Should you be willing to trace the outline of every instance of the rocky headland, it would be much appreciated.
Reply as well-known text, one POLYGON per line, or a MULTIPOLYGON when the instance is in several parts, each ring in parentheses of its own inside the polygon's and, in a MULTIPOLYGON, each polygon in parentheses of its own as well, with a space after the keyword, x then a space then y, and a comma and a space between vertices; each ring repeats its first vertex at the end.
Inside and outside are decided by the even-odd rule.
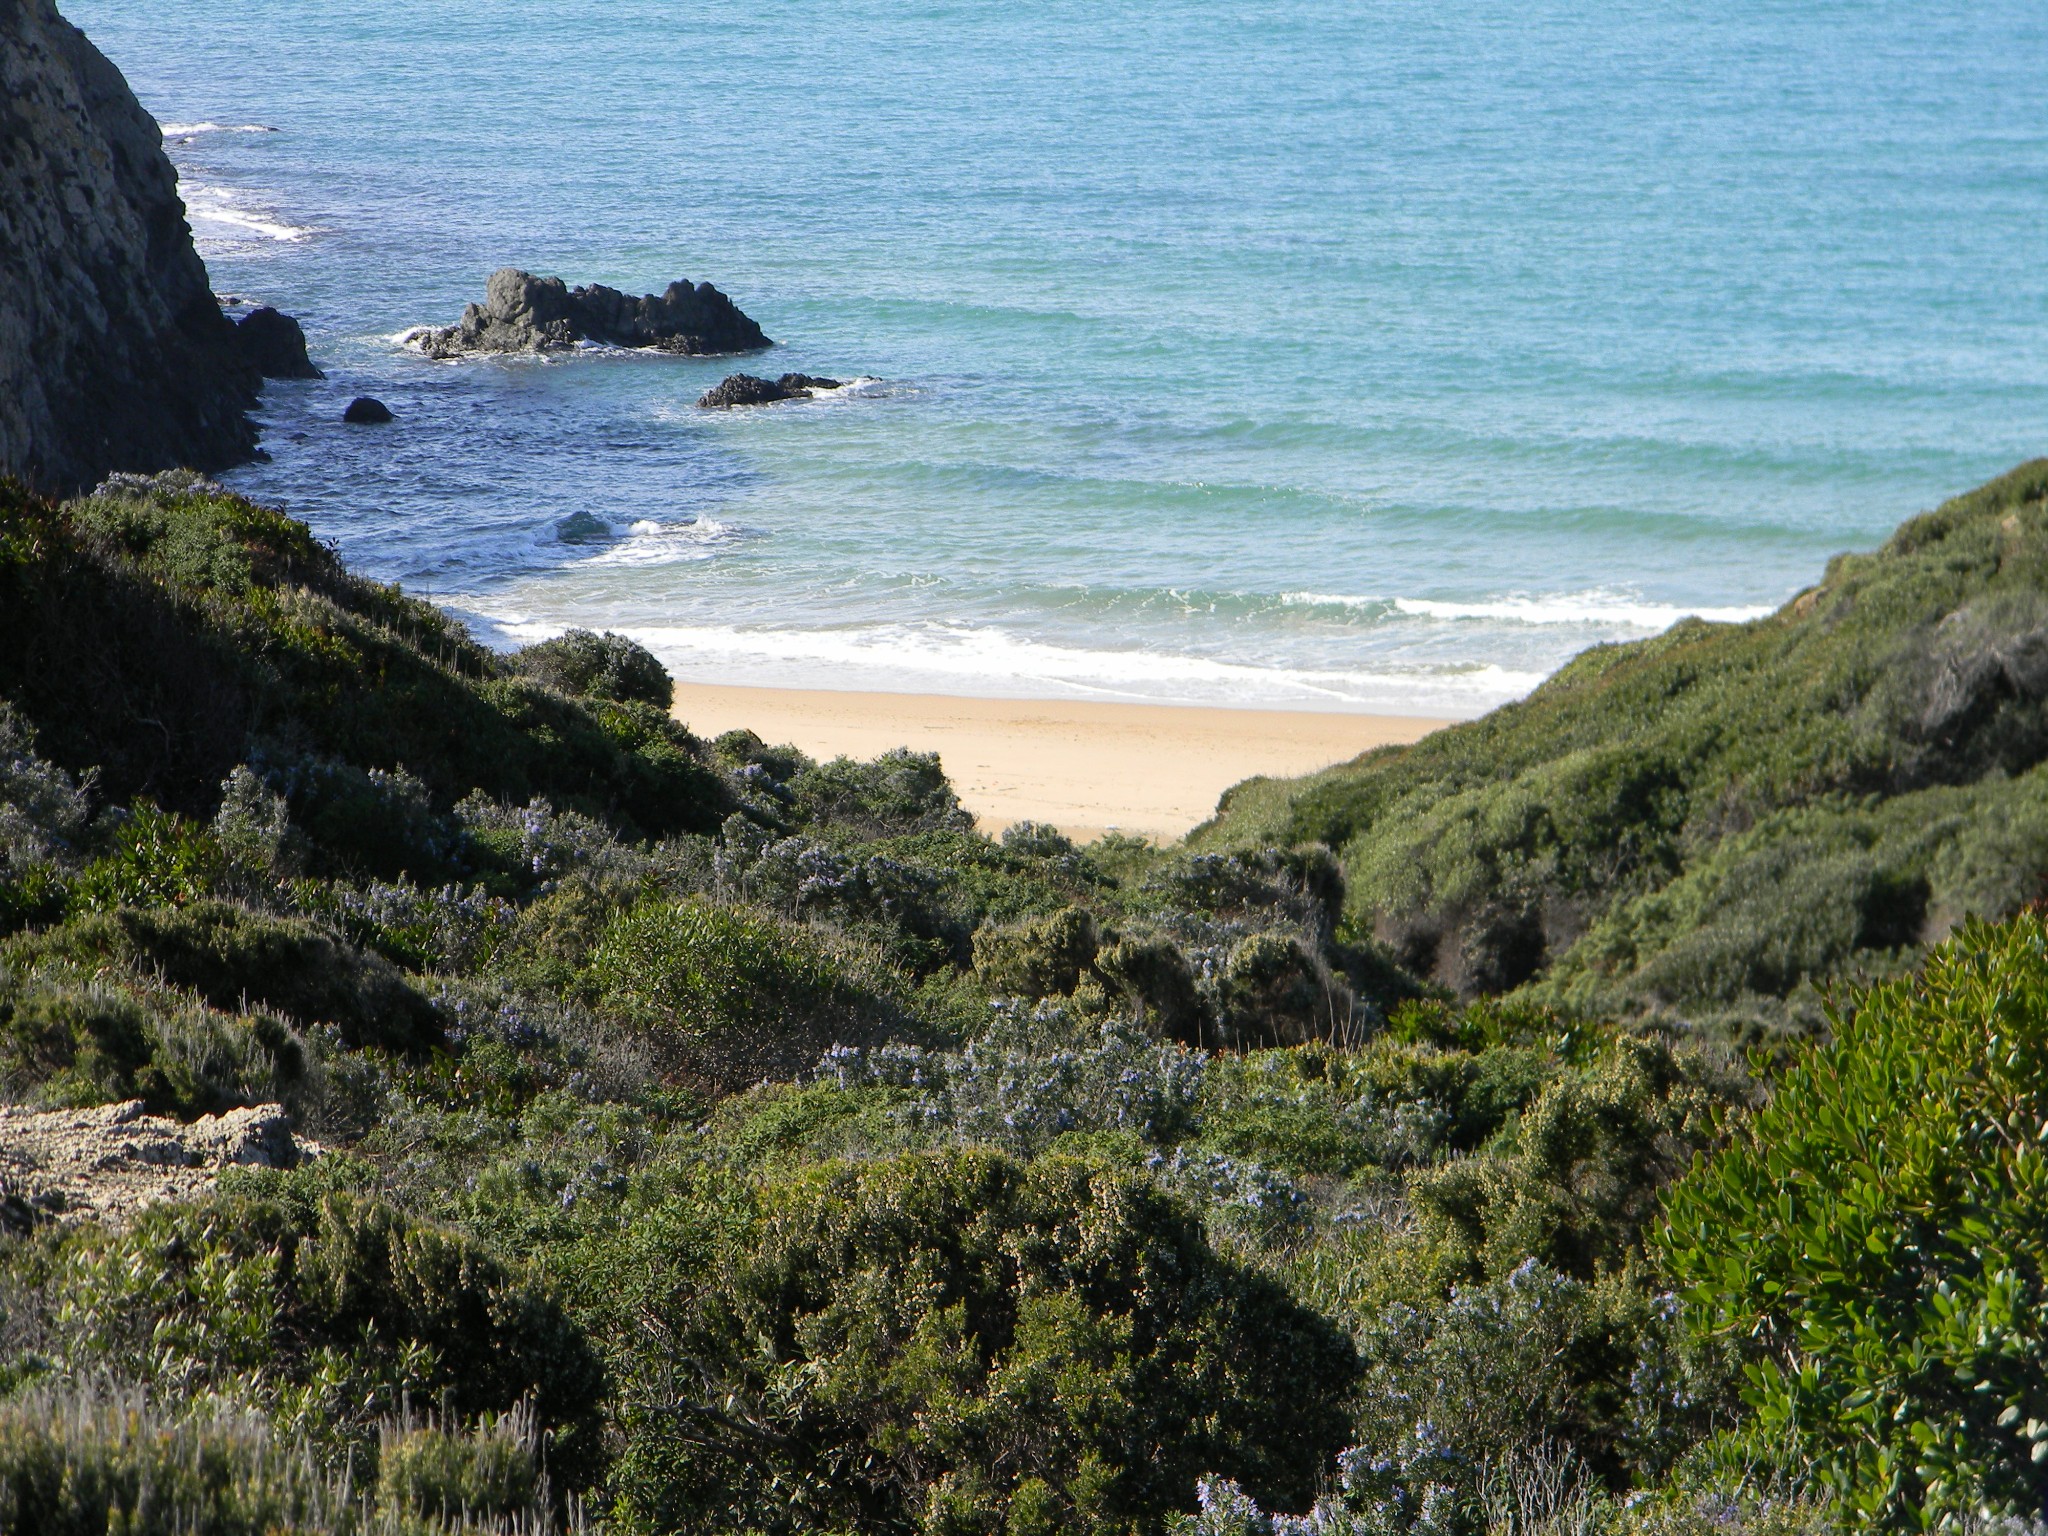
POLYGON ((529 353, 565 350, 585 341, 686 355, 715 355, 760 350, 773 344, 759 326, 711 283, 674 282, 661 294, 634 297, 601 284, 571 288, 559 277, 540 277, 515 268, 503 268, 489 276, 484 304, 469 304, 457 325, 418 332, 413 341, 425 355, 439 360, 484 353, 529 353))
POLYGON ((114 470, 220 469, 256 453, 256 429, 248 418, 263 377, 236 326, 221 313, 193 242, 159 130, 113 65, 46 0, 0 0, 0 274, 0 470, 51 491, 75 491, 114 470))

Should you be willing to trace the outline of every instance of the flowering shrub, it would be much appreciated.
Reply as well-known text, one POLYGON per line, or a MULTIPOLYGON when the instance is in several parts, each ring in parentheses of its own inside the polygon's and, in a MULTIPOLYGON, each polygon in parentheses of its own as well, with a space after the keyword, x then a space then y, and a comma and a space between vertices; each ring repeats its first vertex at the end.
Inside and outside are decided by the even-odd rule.
POLYGON ((1422 1420, 1406 1430, 1387 1453, 1356 1446, 1338 1455, 1337 1490, 1318 1499, 1307 1515, 1268 1514, 1230 1478, 1204 1477, 1198 1484, 1199 1513, 1177 1517, 1169 1526, 1174 1536, 1467 1536, 1473 1528, 1458 1486, 1469 1478, 1469 1465, 1447 1447, 1432 1425, 1422 1420))
POLYGON ((845 1089, 880 1084, 914 1090, 917 1096, 905 1113, 920 1128, 1030 1157, 1066 1132, 1122 1130, 1155 1144, 1176 1140, 1193 1129, 1207 1058, 1174 1044, 1157 1042, 1114 1026, 1105 1026, 1091 1043, 1046 1052, 992 1041, 977 1041, 954 1053, 903 1045, 833 1048, 820 1061, 816 1075, 845 1089))
POLYGON ((417 971, 469 972, 485 964, 518 917, 518 909, 508 900, 487 894, 483 887, 452 884, 426 890, 407 882, 371 882, 361 887, 335 882, 314 893, 314 906, 334 918, 353 939, 417 971))
POLYGON ((493 862, 543 890, 572 870, 588 869, 603 873, 623 871, 636 862, 610 826, 587 815, 557 810, 545 797, 535 796, 523 807, 508 805, 475 792, 457 805, 453 814, 473 845, 493 862))

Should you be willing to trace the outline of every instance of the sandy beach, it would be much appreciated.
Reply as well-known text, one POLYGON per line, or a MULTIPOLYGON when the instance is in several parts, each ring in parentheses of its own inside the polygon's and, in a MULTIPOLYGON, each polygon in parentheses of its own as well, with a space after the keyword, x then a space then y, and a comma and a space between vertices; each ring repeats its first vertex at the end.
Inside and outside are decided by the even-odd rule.
POLYGON ((1212 814, 1221 791, 1250 776, 1304 774, 1384 744, 1413 741, 1446 721, 1408 717, 1050 700, 1015 700, 862 692, 842 692, 677 683, 674 714, 702 737, 745 726, 773 743, 789 743, 816 757, 869 757, 899 746, 938 752, 964 803, 991 834, 1018 820, 1049 823, 1082 840, 1113 830, 1158 839, 1176 838, 1212 814))

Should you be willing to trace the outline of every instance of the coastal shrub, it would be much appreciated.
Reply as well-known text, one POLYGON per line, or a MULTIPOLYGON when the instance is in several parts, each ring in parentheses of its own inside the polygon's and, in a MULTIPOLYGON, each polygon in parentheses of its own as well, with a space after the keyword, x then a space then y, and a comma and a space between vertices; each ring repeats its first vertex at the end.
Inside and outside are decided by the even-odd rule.
POLYGON ((44 1389, 0 1402, 0 1530, 63 1536, 96 1536, 115 1531, 134 1536, 265 1536, 285 1530, 316 1536, 339 1536, 359 1529, 358 1512, 339 1478, 333 1477, 256 1413, 224 1404, 183 1416, 156 1410, 140 1393, 44 1389))
POLYGON ((821 936, 753 909, 722 905, 695 896, 679 903, 652 896, 615 915, 590 959, 587 976, 599 1004, 630 1021, 663 1047, 672 1066, 700 1073, 719 1085, 738 1088, 767 1077, 791 1077, 833 1044, 868 1037, 900 1017, 891 979, 875 962, 829 947, 821 936))
POLYGON ((207 899, 179 909, 122 907, 77 916, 61 926, 11 940, 0 951, 9 963, 26 968, 58 962, 85 969, 110 964, 153 973, 174 986, 190 988, 218 1008, 233 1010, 254 1002, 306 1025, 333 1025, 349 1046, 374 1045, 396 1050, 424 1050, 440 1038, 440 1023, 432 1006, 384 958, 360 952, 309 921, 263 914, 229 901, 207 899))
MULTIPOLYGON (((1467 1536, 1480 1529, 1462 1485, 1470 1481, 1471 1466, 1443 1444, 1430 1426, 1422 1426, 1388 1452, 1352 1447, 1338 1456, 1336 1486, 1318 1498, 1306 1516, 1270 1513, 1233 1478, 1211 1476, 1199 1480, 1196 1511, 1178 1516, 1169 1523, 1170 1536, 1467 1536)), ((1535 1536, 1534 1528, 1507 1526, 1503 1536, 1535 1536)))
POLYGON ((1731 1144, 1672 1191, 1660 1248, 1703 1331, 1751 1345, 1746 1391, 1759 1436, 1787 1436, 1809 1458, 1812 1478, 1835 1493, 1859 1525, 1906 1528, 1962 1518, 1979 1509, 2031 1514, 2048 1505, 2047 1356, 2033 1321, 2048 1304, 2048 1159, 2048 933, 2031 913, 1996 927, 1971 923, 1931 955, 1921 976, 1881 984, 1832 1015, 1832 1036, 1785 1074, 1762 1111, 1736 1129, 1731 1144))
POLYGON ((823 916, 850 930, 873 935, 899 960, 924 975, 952 960, 966 944, 969 925, 945 910, 940 872, 880 851, 841 850, 806 834, 780 837, 738 813, 725 822, 712 864, 720 891, 791 917, 823 916))
POLYGON ((360 885, 336 881, 299 892, 301 907, 333 923, 357 945, 413 971, 445 974, 466 973, 487 965, 520 921, 518 907, 508 899, 489 895, 482 886, 453 883, 426 889, 407 881, 384 882, 373 880, 360 885))
POLYGON ((376 1483, 324 1468, 289 1436, 278 1433, 262 1414, 227 1399, 180 1407, 154 1403, 133 1389, 41 1389, 0 1403, 0 1530, 60 1536, 280 1536, 535 1536, 553 1525, 526 1452, 498 1419, 470 1431, 389 1427, 376 1483))
POLYGON ((574 871, 583 870, 603 877, 637 874, 641 861, 619 840, 615 829, 603 821, 578 812, 557 810, 546 798, 537 796, 523 806, 506 805, 475 792, 455 807, 454 813, 479 861, 512 877, 517 890, 545 887, 574 871))
POLYGON ((803 824, 831 827, 858 837, 872 838, 937 830, 971 830, 974 818, 961 807, 941 768, 938 754, 896 749, 865 763, 843 758, 803 767, 788 780, 793 813, 803 824))
POLYGON ((227 871, 226 853, 207 827, 164 812, 142 801, 119 823, 111 850, 87 867, 70 892, 73 906, 84 911, 102 911, 121 905, 180 906, 216 893, 227 871))
POLYGON ((56 508, 14 491, 0 507, 0 536, 12 553, 0 566, 0 692, 37 723, 44 754, 74 772, 96 764, 108 794, 122 800, 147 790, 165 809, 196 818, 213 815, 220 783, 238 763, 311 757, 362 771, 409 769, 444 808, 474 789, 516 803, 544 793, 555 805, 613 816, 642 834, 712 829, 731 808, 731 793, 685 729, 649 703, 570 697, 510 671, 437 608, 349 574, 303 524, 215 488, 157 481, 56 508))
POLYGON ((1844 974, 1894 967, 1967 913, 1999 918, 2036 895, 2047 821, 2036 771, 2048 749, 2048 675, 2033 663, 2048 616, 2039 595, 2048 559, 2048 461, 2033 462, 1904 526, 1881 551, 1836 559, 1821 582, 1773 615, 1742 626, 1685 621, 1653 639, 1585 652, 1518 704, 1298 781, 1255 781, 1227 794, 1218 818, 1193 838, 1197 853, 1317 841, 1340 850, 1348 885, 1345 922, 1353 936, 1382 939, 1416 973, 1469 994, 1517 987, 1556 968, 1574 1006, 1719 1018, 1771 1017, 1756 1004, 1844 974))
POLYGON ((666 712, 673 702, 673 682, 659 661, 641 645, 625 636, 572 629, 549 640, 524 647, 513 655, 510 663, 519 670, 567 694, 621 702, 642 702, 666 712))
POLYGON ((239 1191, 196 1204, 151 1206, 123 1230, 82 1227, 41 1234, 0 1258, 22 1287, 13 1292, 28 1313, 9 1324, 56 1377, 81 1382, 108 1379, 130 1382, 169 1402, 208 1392, 249 1395, 280 1427, 337 1450, 374 1446, 378 1422, 414 1399, 465 1417, 506 1413, 527 1399, 551 1442, 547 1465, 565 1486, 582 1486, 598 1467, 598 1418, 603 1372, 586 1339, 544 1288, 467 1237, 416 1220, 377 1200, 322 1185, 317 1166, 294 1175, 243 1175, 239 1191))
POLYGON ((1343 906, 1345 886, 1343 868, 1328 847, 1311 844, 1292 848, 1266 847, 1225 852, 1181 854, 1150 875, 1145 884, 1169 898, 1176 906, 1212 914, 1258 914, 1327 932, 1334 928, 1343 906))
POLYGON ((1019 1156, 1035 1155, 1071 1133, 1124 1132, 1153 1145, 1168 1145, 1193 1131, 1208 1063, 1203 1055, 1111 1025, 1091 1033, 1076 1030, 1067 1044, 1045 1039, 1044 1020, 1022 1019, 1022 1028, 948 1052, 899 1043, 872 1048, 840 1047, 827 1052, 818 1065, 818 1077, 848 1091, 883 1086, 903 1091, 901 1116, 913 1129, 943 1140, 994 1147, 1019 1156))
POLYGON ((230 873, 228 885, 237 895, 262 897, 275 892, 279 886, 304 872, 309 850, 303 831, 292 824, 288 803, 246 764, 238 766, 221 785, 221 800, 209 828, 226 859, 230 873))
POLYGON ((524 1402, 509 1413, 485 1416, 470 1432, 432 1416, 416 1422, 409 1411, 380 1425, 375 1496, 379 1512, 407 1515, 416 1519, 539 1517, 544 1520, 549 1512, 532 1413, 524 1402))
POLYGON ((69 883, 76 870, 91 815, 89 791, 68 773, 34 753, 35 731, 11 705, 0 699, 0 934, 59 916, 70 898, 69 883))
POLYGON ((1242 1046, 1297 1044, 1310 1039, 1347 1039, 1354 1005, 1348 989, 1300 938, 1276 931, 1251 934, 1231 947, 1218 982, 1222 1040, 1242 1046))
POLYGON ((1409 1196, 1426 1230, 1471 1273, 1503 1276, 1531 1258, 1584 1281, 1626 1260, 1657 1211, 1659 1194, 1713 1138, 1730 1089, 1659 1041, 1622 1037, 1586 1068, 1554 1076, 1481 1154, 1418 1170, 1409 1177, 1409 1196))
POLYGON ((0 1096, 12 1102, 38 1102, 54 1106, 80 1106, 144 1096, 142 1079, 151 1058, 149 1016, 136 1001, 113 988, 89 983, 80 986, 24 985, 9 977, 0 989, 0 1096))
POLYGON ((1183 950, 1168 937, 1125 935, 1098 950, 1091 961, 1098 974, 1134 1007, 1139 1024, 1162 1036, 1192 1044, 1203 1043, 1212 1037, 1211 1007, 1183 950))
POLYGON ((1033 1000, 1072 994, 1093 967, 1099 942, 1091 916, 1080 908, 1069 907, 1014 928, 986 926, 976 932, 973 940, 975 971, 991 991, 1033 1000))
POLYGON ((1141 1176, 1058 1155, 1021 1166, 989 1151, 954 1151, 808 1169, 771 1181, 694 1237, 657 1221, 640 1224, 616 1266, 620 1301, 659 1342, 655 1357, 632 1362, 624 1416, 629 1441, 612 1481, 630 1529, 1155 1531, 1172 1511, 1193 1506, 1197 1476, 1218 1471, 1282 1507, 1305 1508, 1343 1435, 1356 1360, 1343 1336, 1272 1283, 1219 1258, 1189 1216, 1141 1176), (702 1268, 676 1275, 676 1253, 698 1254, 702 1268))

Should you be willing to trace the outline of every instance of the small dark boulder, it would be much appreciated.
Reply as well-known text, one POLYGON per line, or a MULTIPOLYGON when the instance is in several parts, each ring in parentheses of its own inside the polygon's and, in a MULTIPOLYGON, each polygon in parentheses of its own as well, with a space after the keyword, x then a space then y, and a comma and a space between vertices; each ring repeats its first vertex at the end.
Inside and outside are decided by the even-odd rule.
POLYGON ((757 405, 798 398, 808 398, 818 391, 841 388, 842 380, 789 372, 774 381, 743 373, 730 376, 702 396, 697 403, 701 408, 718 409, 757 405))
POLYGON ((321 379, 325 376, 310 360, 303 330, 297 320, 269 306, 251 310, 235 327, 235 336, 244 356, 265 378, 286 379, 321 379))
POLYGON ((382 402, 372 397, 358 397, 351 401, 343 414, 343 421, 350 424, 371 425, 390 423, 394 420, 393 412, 382 402))

